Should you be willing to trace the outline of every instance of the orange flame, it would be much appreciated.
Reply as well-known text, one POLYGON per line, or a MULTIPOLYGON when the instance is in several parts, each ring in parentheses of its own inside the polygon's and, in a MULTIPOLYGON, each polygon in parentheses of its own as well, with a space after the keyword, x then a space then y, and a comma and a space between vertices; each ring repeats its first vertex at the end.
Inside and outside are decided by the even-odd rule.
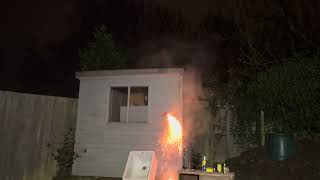
POLYGON ((167 114, 168 126, 168 131, 167 142, 169 144, 180 144, 182 139, 182 127, 179 121, 173 115, 169 114, 167 114))
POLYGON ((161 180, 177 180, 178 178, 176 172, 177 165, 175 161, 176 157, 177 158, 179 159, 182 155, 182 127, 178 119, 173 115, 169 113, 167 113, 164 118, 165 125, 163 137, 162 137, 161 141, 163 157, 162 168, 163 169, 162 176, 161 180))

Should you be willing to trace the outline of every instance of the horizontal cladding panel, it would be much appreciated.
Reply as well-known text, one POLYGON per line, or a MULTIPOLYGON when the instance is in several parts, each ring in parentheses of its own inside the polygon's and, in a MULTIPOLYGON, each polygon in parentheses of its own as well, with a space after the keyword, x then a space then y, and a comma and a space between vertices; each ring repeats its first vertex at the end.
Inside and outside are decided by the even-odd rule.
POLYGON ((104 133, 105 138, 117 136, 137 136, 137 137, 145 135, 148 136, 153 136, 160 135, 161 133, 161 131, 156 129, 154 130, 149 130, 151 129, 146 130, 142 129, 137 129, 135 130, 122 131, 110 130, 105 130, 104 133))
POLYGON ((150 150, 155 150, 160 147, 155 144, 143 144, 123 145, 119 145, 111 144, 113 145, 109 145, 109 147, 105 147, 104 149, 105 153, 117 153, 119 151, 123 151, 123 152, 127 151, 150 150))
POLYGON ((145 148, 152 149, 158 148, 160 145, 160 144, 155 137, 154 141, 153 139, 150 139, 150 141, 142 140, 136 140, 134 141, 130 139, 131 140, 124 140, 120 143, 118 143, 115 141, 111 142, 105 141, 105 143, 91 141, 80 141, 81 145, 74 146, 76 150, 81 151, 84 149, 90 150, 91 149, 96 149, 105 150, 105 152, 108 152, 116 150, 122 150, 139 149, 141 150, 145 148))
POLYGON ((141 144, 154 144, 158 143, 158 140, 162 137, 160 136, 155 135, 151 135, 149 136, 117 136, 113 137, 107 136, 104 137, 104 144, 130 144, 134 143, 141 144))
POLYGON ((127 131, 152 131, 152 132, 156 131, 160 131, 162 127, 160 121, 159 123, 153 122, 155 123, 106 123, 106 126, 105 131, 107 132, 120 131, 118 132, 127 131))

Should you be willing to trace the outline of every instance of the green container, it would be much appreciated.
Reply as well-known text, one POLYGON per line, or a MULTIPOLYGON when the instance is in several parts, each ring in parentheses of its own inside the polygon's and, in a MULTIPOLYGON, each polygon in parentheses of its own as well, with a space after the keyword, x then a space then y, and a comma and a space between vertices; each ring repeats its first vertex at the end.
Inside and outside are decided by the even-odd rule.
POLYGON ((273 160, 278 161, 289 159, 291 157, 295 154, 297 148, 297 144, 295 139, 293 135, 289 134, 281 133, 274 133, 269 135, 267 139, 267 149, 269 157, 273 160))

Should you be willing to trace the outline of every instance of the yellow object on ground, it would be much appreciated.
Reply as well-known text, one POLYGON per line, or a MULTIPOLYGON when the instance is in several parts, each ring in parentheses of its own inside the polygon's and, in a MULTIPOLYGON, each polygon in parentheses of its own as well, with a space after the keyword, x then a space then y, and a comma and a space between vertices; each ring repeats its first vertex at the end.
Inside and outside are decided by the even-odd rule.
POLYGON ((222 164, 217 164, 217 171, 221 173, 222 171, 222 164))
POLYGON ((207 167, 206 170, 206 172, 214 172, 214 169, 211 167, 207 167))
POLYGON ((206 166, 207 161, 206 163, 206 157, 204 155, 202 162, 202 167, 206 166))

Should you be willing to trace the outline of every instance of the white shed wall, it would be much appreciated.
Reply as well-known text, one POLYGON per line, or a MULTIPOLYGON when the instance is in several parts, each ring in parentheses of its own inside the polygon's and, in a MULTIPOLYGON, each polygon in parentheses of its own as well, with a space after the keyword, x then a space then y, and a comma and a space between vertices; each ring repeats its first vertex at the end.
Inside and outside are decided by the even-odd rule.
POLYGON ((176 111, 181 118, 182 104, 181 96, 182 80, 181 76, 178 74, 158 74, 113 76, 80 78, 80 86, 78 112, 75 151, 79 152, 82 157, 76 160, 73 169, 73 175, 94 176, 121 177, 123 173, 128 156, 130 151, 137 150, 152 150, 156 151, 157 158, 161 159, 160 147, 158 141, 161 135, 162 121, 162 116, 164 112, 176 111), (109 99, 110 93, 110 87, 116 87, 119 86, 149 86, 148 101, 148 123, 122 123, 108 122, 109 99), (81 153, 85 148, 87 153, 81 153))

